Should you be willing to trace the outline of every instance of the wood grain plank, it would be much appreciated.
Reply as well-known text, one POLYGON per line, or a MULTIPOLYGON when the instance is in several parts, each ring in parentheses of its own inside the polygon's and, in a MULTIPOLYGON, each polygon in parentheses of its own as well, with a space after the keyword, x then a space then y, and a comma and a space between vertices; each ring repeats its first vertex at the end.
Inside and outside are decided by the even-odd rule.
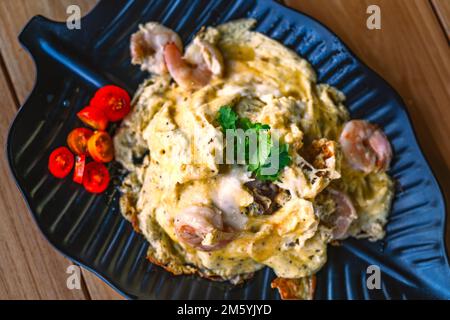
POLYGON ((450 1, 448 0, 431 0, 431 3, 435 11, 440 22, 441 26, 445 33, 447 37, 447 40, 450 41, 450 1))
POLYGON ((63 21, 67 18, 66 7, 72 4, 80 5, 82 15, 88 13, 93 6, 97 3, 97 0, 35 0, 31 1, 27 0, 0 0, 0 50, 6 63, 8 71, 20 102, 22 104, 33 87, 35 76, 35 67, 28 53, 22 48, 17 39, 17 37, 28 21, 34 16, 39 14, 56 21, 63 21))
MULTIPOLYGON (((447 40, 433 12, 430 1, 424 0, 286 0, 286 4, 319 20, 332 30, 367 64, 376 71, 394 87, 404 99, 420 144, 444 192, 447 203, 450 203, 450 141, 449 137, 450 109, 450 54, 447 40), (367 6, 377 4, 381 10, 381 30, 370 30, 366 29, 367 6)), ((446 240, 450 244, 450 219, 447 219, 448 223, 446 240)))
MULTIPOLYGON (((88 271, 83 270, 84 281, 88 290, 87 294, 67 292, 65 283, 67 275, 65 271, 70 262, 57 253, 43 240, 29 214, 16 188, 8 188, 13 195, 5 194, 1 196, 7 196, 10 203, 20 203, 20 207, 10 205, 0 208, 0 219, 12 219, 12 212, 16 212, 23 216, 21 228, 16 227, 18 234, 31 234, 32 238, 40 237, 39 245, 45 248, 45 252, 41 252, 42 257, 34 260, 36 253, 26 249, 29 244, 22 247, 21 251, 25 258, 15 258, 16 263, 10 266, 22 265, 21 271, 14 276, 24 283, 37 284, 32 287, 18 287, 13 290, 14 282, 8 281, 0 276, 0 298, 18 298, 81 299, 85 298, 100 299, 118 299, 122 297, 88 271), (40 283, 48 282, 52 285, 58 284, 58 290, 54 288, 45 290, 43 293, 35 287, 40 283), (38 264, 38 271, 44 267, 48 269, 44 272, 30 273, 38 264)), ((5 62, 5 67, 11 84, 9 88, 5 84, 0 91, 2 97, 9 94, 11 98, 8 102, 8 111, 1 110, 8 117, 2 118, 2 134, 6 137, 6 131, 19 103, 23 103, 34 83, 35 69, 32 61, 28 54, 23 50, 17 40, 17 36, 26 23, 35 15, 40 14, 54 20, 63 21, 66 17, 66 9, 68 5, 73 4, 79 5, 84 15, 96 4, 97 0, 1 0, 0 5, 0 50, 5 62), (12 89, 10 93, 8 89, 12 89)), ((6 240, 1 242, 0 252, 8 252, 14 256, 18 248, 10 246, 9 233, 2 233, 6 240)), ((4 186, 12 183, 8 174, 6 166, 3 170, 3 162, 0 177, 4 186)), ((4 266, 0 260, 0 268, 6 272, 1 275, 12 274, 5 259, 4 266)), ((1 223, 6 229, 10 225, 1 223)))
POLYGON ((107 285, 102 281, 94 274, 87 270, 83 269, 83 274, 86 285, 89 291, 90 297, 93 300, 122 300, 125 298, 113 289, 107 285))

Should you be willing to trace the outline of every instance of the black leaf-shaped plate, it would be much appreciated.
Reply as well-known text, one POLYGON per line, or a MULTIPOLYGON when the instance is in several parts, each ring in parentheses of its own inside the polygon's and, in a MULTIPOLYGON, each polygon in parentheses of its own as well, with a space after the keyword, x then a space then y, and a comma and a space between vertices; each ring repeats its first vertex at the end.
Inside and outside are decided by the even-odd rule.
POLYGON ((33 57, 37 68, 36 86, 13 122, 8 136, 7 153, 12 172, 40 229, 52 244, 64 255, 94 272, 126 297, 142 299, 279 299, 278 293, 269 287, 274 275, 269 269, 258 272, 254 279, 236 288, 229 284, 213 282, 192 276, 174 276, 146 261, 147 242, 121 217, 118 207, 118 191, 113 183, 104 195, 96 196, 87 193, 70 179, 58 180, 48 174, 47 161, 50 151, 64 144, 69 131, 80 124, 75 113, 85 105, 96 89, 105 84, 114 83, 132 92, 148 76, 130 64, 129 36, 138 29, 138 24, 151 20, 158 21, 177 31, 186 44, 203 25, 214 25, 237 18, 250 17, 257 19, 257 30, 283 43, 308 60, 318 73, 319 79, 342 90, 348 98, 347 103, 353 117, 367 119, 383 127, 394 147, 395 157, 390 173, 399 183, 384 242, 347 240, 342 247, 330 247, 328 262, 318 275, 316 299, 373 299, 450 298, 450 271, 444 243, 445 208, 441 192, 418 146, 402 101, 389 85, 357 59, 335 35, 315 20, 270 1, 259 0, 211 1, 192 0, 148 1, 103 0, 81 23, 81 30, 68 30, 65 23, 56 23, 39 16, 33 18, 20 35, 20 40, 33 57), (381 272, 381 289, 369 290, 366 285, 368 265, 379 265, 381 272))

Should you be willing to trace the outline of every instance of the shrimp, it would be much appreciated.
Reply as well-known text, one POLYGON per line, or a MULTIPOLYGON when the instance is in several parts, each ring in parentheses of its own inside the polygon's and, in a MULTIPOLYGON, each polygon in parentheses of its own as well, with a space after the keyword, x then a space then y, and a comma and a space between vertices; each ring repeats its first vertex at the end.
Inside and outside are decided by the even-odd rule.
POLYGON ((182 42, 179 36, 172 30, 155 22, 150 22, 140 27, 140 30, 132 35, 130 47, 132 60, 132 64, 137 65, 141 65, 141 69, 160 75, 165 74, 168 72, 164 59, 164 46, 168 43, 173 43, 181 52, 183 48, 182 42))
POLYGON ((336 240, 340 240, 344 239, 348 236, 347 232, 352 222, 358 217, 355 209, 348 195, 342 192, 332 189, 328 189, 329 193, 331 197, 335 204, 335 209, 329 218, 327 222, 332 225, 332 239, 336 240))
POLYGON ((164 49, 164 58, 169 72, 176 83, 185 89, 199 89, 208 84, 211 80, 213 76, 221 76, 223 73, 223 58, 219 50, 213 45, 203 40, 196 38, 191 46, 188 48, 184 57, 183 57, 180 48, 173 43, 167 44, 164 49))
POLYGON ((223 247, 231 241, 234 237, 234 232, 228 228, 224 226, 222 214, 218 209, 202 206, 192 206, 183 210, 176 216, 174 224, 177 237, 185 243, 202 251, 211 251, 219 249, 223 247))
POLYGON ((391 146, 387 138, 381 129, 374 125, 364 120, 351 120, 345 124, 339 139, 344 155, 348 163, 355 169, 366 173, 382 171, 386 171, 389 167, 390 162, 392 158, 392 151, 391 146))

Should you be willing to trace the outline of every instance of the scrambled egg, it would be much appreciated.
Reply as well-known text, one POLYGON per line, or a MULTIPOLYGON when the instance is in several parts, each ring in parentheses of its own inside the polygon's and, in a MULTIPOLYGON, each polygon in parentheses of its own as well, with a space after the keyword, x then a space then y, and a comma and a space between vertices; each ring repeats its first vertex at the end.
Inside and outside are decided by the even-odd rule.
MULTIPOLYGON (((317 83, 316 76, 309 63, 281 44, 259 33, 250 30, 255 21, 239 20, 204 30, 196 37, 208 40, 222 52, 226 74, 215 78, 207 85, 193 92, 182 89, 167 76, 154 75, 141 85, 133 101, 134 110, 124 121, 114 140, 117 159, 128 172, 122 186, 121 210, 123 214, 150 243, 148 254, 150 260, 175 274, 199 274, 205 277, 237 283, 249 278, 255 272, 266 266, 271 267, 279 278, 298 280, 297 285, 290 284, 302 298, 310 298, 309 280, 327 261, 327 244, 332 241, 332 228, 325 218, 332 213, 336 204, 327 190, 336 189, 347 193, 355 206, 357 217, 351 224, 347 236, 377 240, 382 238, 393 193, 392 182, 386 173, 363 174, 346 165, 341 154, 338 139, 344 123, 349 120, 342 93, 327 85, 317 83), (257 196, 248 185, 253 179, 243 166, 220 164, 216 161, 217 151, 224 148, 220 127, 216 121, 219 107, 232 104, 238 115, 252 121, 267 124, 279 134, 281 140, 290 146, 291 164, 283 170, 278 181, 273 183, 278 193, 275 209, 269 214, 249 214, 257 196), (240 232, 226 245, 214 251, 200 250, 179 240, 175 227, 176 216, 181 210, 194 205, 214 206, 223 212, 225 223, 240 232)), ((214 243, 216 235, 211 232, 201 244, 214 243)))

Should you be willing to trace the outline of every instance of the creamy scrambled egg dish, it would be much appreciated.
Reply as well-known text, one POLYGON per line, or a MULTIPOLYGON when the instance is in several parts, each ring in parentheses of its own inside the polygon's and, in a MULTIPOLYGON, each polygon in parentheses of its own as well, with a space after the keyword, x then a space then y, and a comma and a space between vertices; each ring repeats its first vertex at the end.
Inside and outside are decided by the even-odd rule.
POLYGON ((363 120, 351 120, 343 103, 345 96, 334 88, 317 82, 315 73, 307 61, 279 43, 251 29, 255 20, 240 20, 201 30, 185 51, 177 33, 154 22, 144 25, 131 39, 132 61, 151 73, 151 77, 140 86, 133 101, 133 111, 123 122, 114 139, 116 158, 128 172, 122 184, 121 212, 150 243, 148 254, 149 260, 175 274, 196 274, 215 280, 227 280, 237 284, 249 278, 256 272, 268 265, 277 275, 271 286, 278 288, 283 298, 311 298, 314 291, 314 275, 327 261, 327 243, 335 244, 349 236, 374 240, 382 239, 393 193, 393 182, 386 172, 392 155, 391 147, 381 129, 363 120), (217 160, 217 151, 226 148, 218 118, 224 105, 229 107, 228 111, 249 122, 267 125, 288 148, 289 161, 280 171, 275 179, 256 178, 245 164, 224 164, 217 160))

